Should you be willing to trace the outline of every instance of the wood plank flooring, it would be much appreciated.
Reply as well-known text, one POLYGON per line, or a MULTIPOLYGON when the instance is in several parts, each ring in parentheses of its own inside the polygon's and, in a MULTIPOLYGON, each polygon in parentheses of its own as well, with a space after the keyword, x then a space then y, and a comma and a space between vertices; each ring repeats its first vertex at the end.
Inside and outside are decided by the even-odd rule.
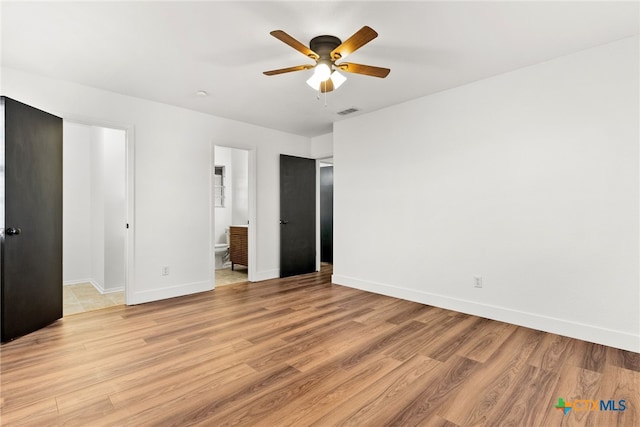
POLYGON ((578 426, 640 426, 640 354, 634 353, 331 284, 329 266, 319 273, 251 284, 230 285, 205 293, 131 307, 123 306, 69 316, 44 329, 0 346, 1 425, 6 426, 43 426, 66 425, 91 426, 215 426, 238 425, 281 426, 578 426), (596 401, 625 400, 625 411, 584 410, 585 401, 596 401), (554 407, 560 398, 575 405, 567 415, 554 407))

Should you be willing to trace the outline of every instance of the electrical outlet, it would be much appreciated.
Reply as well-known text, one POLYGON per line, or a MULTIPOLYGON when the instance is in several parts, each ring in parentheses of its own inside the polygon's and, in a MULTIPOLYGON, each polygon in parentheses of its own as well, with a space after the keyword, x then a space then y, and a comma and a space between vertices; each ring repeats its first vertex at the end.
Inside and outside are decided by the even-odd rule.
POLYGON ((477 288, 482 288, 483 286, 483 282, 482 277, 478 276, 475 276, 474 279, 474 287, 477 288))
POLYGON ((169 266, 163 266, 162 269, 162 275, 164 276, 168 276, 169 274, 169 266))

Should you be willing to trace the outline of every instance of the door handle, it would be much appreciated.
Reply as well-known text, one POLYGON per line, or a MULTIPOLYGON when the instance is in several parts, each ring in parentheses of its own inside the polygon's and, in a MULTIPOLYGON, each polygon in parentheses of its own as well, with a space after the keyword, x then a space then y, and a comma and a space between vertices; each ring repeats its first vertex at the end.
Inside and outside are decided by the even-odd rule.
POLYGON ((5 234, 10 236, 11 235, 17 235, 21 234, 21 230, 20 228, 10 227, 5 230, 5 234))
POLYGON ((288 223, 288 221, 284 220, 280 220, 280 224, 283 225, 289 224, 288 223))

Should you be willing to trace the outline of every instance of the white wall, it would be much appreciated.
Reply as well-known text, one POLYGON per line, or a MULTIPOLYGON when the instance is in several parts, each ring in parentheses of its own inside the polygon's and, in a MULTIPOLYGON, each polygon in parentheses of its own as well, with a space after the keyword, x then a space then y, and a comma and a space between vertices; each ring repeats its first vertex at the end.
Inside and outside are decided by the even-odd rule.
POLYGON ((278 182, 279 154, 310 156, 310 142, 307 138, 140 99, 121 95, 58 80, 49 79, 3 67, 1 84, 5 95, 66 118, 81 119, 114 128, 130 128, 131 143, 135 145, 135 201, 135 219, 127 218, 132 225, 128 232, 133 239, 134 270, 129 282, 128 303, 133 304, 211 289, 213 269, 211 203, 211 144, 255 150, 257 194, 256 276, 256 280, 279 277, 279 191, 278 182), (170 276, 161 276, 163 265, 170 265, 170 276))
POLYGON ((640 346, 639 241, 639 94, 638 37, 634 37, 560 58, 334 124, 334 157, 340 167, 335 170, 334 255, 334 282, 639 352, 640 346), (483 277, 484 289, 474 289, 474 275, 483 277))
POLYGON ((126 154, 125 149, 126 135, 123 130, 115 129, 101 128, 103 145, 104 179, 104 291, 108 292, 124 289, 125 279, 126 211, 126 202, 125 193, 126 185, 125 178, 126 174, 125 165, 126 154))
POLYGON ((216 146, 214 155, 215 161, 215 166, 225 166, 225 200, 224 207, 215 207, 215 243, 227 243, 226 239, 226 230, 232 223, 232 210, 234 195, 233 183, 231 178, 233 174, 232 155, 232 149, 225 147, 216 146))
POLYGON ((101 290, 105 289, 105 207, 104 203, 105 197, 104 163, 103 159, 104 155, 104 142, 102 129, 97 127, 91 127, 91 140, 87 141, 90 147, 91 191, 90 197, 91 209, 91 267, 93 283, 97 288, 101 290))
POLYGON ((65 121, 63 125, 63 263, 63 283, 73 283, 88 282, 92 280, 91 265, 91 182, 90 153, 91 127, 69 123, 65 121))
POLYGON ((311 138, 311 157, 317 159, 328 157, 331 157, 333 154, 333 133, 330 133, 311 138))
POLYGON ((249 220, 249 172, 248 168, 249 162, 247 150, 231 149, 232 171, 232 176, 231 176, 233 192, 232 214, 232 225, 246 225, 249 220))

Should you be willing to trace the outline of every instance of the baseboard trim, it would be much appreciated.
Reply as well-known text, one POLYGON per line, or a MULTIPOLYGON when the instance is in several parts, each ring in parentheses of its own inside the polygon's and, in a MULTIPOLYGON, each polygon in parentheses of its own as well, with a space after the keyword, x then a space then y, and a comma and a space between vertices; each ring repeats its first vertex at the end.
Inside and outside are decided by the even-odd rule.
POLYGON ((93 279, 89 278, 85 278, 87 279, 80 279, 64 281, 63 284, 63 286, 75 285, 80 284, 86 283, 90 283, 94 286, 96 286, 96 285, 93 279))
POLYGON ((86 279, 82 279, 66 281, 63 282, 63 286, 76 285, 80 284, 87 283, 91 284, 96 290, 102 294, 107 294, 119 292, 123 292, 126 286, 122 285, 114 287, 110 287, 109 289, 105 289, 101 286, 93 279, 88 278, 86 279))
POLYGON ((133 305, 156 301, 171 298, 189 295, 191 294, 213 290, 214 288, 211 281, 204 281, 198 282, 177 285, 163 288, 144 291, 140 291, 133 293, 131 302, 128 302, 128 305, 133 305))
POLYGON ((279 269, 274 269, 272 270, 268 270, 260 271, 255 273, 254 281, 256 282, 261 281, 274 279, 280 277, 280 273, 279 269))
POLYGON ((100 294, 104 294, 105 293, 103 289, 94 279, 88 278, 87 279, 83 279, 68 281, 63 282, 63 286, 74 285, 82 284, 87 283, 91 284, 100 294))
POLYGON ((634 352, 640 352, 640 337, 629 333, 599 327, 580 323, 497 306, 482 304, 472 301, 459 299, 427 292, 363 280, 342 275, 335 274, 331 277, 333 283, 370 292, 407 300, 504 322, 516 325, 587 341, 634 352))

